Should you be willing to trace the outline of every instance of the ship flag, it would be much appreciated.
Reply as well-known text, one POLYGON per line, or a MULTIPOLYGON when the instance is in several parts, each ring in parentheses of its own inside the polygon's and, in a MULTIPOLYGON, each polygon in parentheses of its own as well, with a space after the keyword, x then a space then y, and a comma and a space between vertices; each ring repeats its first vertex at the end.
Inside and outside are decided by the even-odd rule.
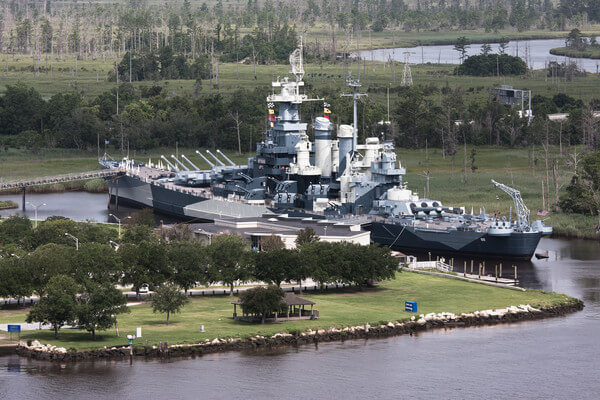
POLYGON ((329 114, 331 114, 331 110, 329 109, 330 105, 329 103, 325 102, 323 103, 324 111, 324 117, 328 119, 330 118, 329 114))

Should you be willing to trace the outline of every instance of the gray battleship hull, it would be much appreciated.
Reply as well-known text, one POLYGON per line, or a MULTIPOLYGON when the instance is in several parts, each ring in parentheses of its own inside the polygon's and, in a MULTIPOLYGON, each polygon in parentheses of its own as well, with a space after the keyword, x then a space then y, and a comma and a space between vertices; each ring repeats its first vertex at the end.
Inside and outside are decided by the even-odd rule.
POLYGON ((513 233, 509 236, 492 236, 486 232, 464 231, 450 231, 420 227, 404 226, 400 224, 374 222, 365 227, 371 232, 371 241, 391 247, 396 250, 423 253, 430 252, 436 254, 459 254, 463 256, 502 258, 521 260, 530 260, 542 236, 540 232, 513 233))
POLYGON ((177 190, 152 182, 146 182, 138 178, 125 175, 113 181, 109 181, 109 189, 113 199, 118 196, 120 204, 129 205, 141 208, 152 208, 157 212, 188 220, 210 221, 219 218, 259 217, 265 214, 272 214, 271 210, 264 206, 228 201, 222 198, 209 198, 186 192, 183 188, 177 190))

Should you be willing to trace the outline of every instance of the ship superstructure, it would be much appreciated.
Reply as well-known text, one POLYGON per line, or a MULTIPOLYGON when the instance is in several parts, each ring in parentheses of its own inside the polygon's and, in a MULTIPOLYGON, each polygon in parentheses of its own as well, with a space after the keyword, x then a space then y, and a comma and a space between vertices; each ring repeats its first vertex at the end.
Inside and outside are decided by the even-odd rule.
POLYGON ((266 99, 270 117, 270 125, 263 140, 257 144, 256 154, 241 165, 235 163, 219 150, 196 153, 211 167, 205 170, 200 169, 186 155, 162 157, 157 164, 138 165, 126 160, 127 175, 109 183, 111 193, 123 200, 182 217, 204 219, 253 217, 268 214, 286 214, 306 218, 338 220, 350 217, 361 222, 371 233, 372 240, 399 249, 530 258, 541 236, 552 232, 541 220, 529 225, 529 213, 517 191, 502 184, 493 183, 513 198, 518 219, 513 221, 486 214, 466 213, 464 207, 445 207, 440 201, 422 198, 407 188, 402 179, 406 172, 397 159, 393 143, 369 136, 363 144, 358 144, 356 104, 360 96, 358 81, 349 80, 355 111, 352 125, 339 125, 336 130, 328 117, 328 105, 324 103, 324 115, 312 121, 314 141, 309 140, 308 125, 300 119, 300 107, 303 102, 324 100, 307 96, 303 91, 302 45, 290 57, 292 79, 285 77, 272 83, 273 91, 266 99))

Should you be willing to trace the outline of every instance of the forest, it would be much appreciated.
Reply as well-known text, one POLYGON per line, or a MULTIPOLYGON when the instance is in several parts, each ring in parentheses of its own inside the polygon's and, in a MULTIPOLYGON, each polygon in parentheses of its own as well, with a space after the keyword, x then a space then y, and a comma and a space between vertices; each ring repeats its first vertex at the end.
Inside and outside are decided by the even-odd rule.
MULTIPOLYGON (((287 64, 287 58, 303 34, 305 61, 321 68, 325 64, 361 75, 361 62, 347 56, 351 48, 363 48, 373 34, 394 32, 472 30, 491 32, 536 29, 546 32, 600 22, 599 2, 588 0, 552 2, 548 0, 454 1, 365 0, 281 1, 175 1, 164 4, 141 0, 95 2, 37 0, 12 0, 0 4, 0 65, 4 60, 6 77, 15 70, 15 56, 31 76, 54 76, 56 62, 72 60, 71 74, 76 81, 79 61, 115 65, 107 73, 96 70, 96 82, 107 82, 102 93, 91 95, 76 85, 47 97, 25 80, 8 84, 0 97, 0 144, 5 147, 23 147, 36 152, 43 148, 93 149, 107 143, 110 150, 149 149, 161 146, 213 147, 251 153, 269 124, 264 99, 269 90, 263 83, 244 87, 236 81, 231 90, 221 91, 224 69, 239 71, 241 65, 251 69, 257 82, 257 69, 287 64), (193 92, 173 92, 167 85, 174 80, 193 82, 193 92)), ((592 114, 599 100, 593 98, 583 101, 572 94, 558 93, 546 82, 546 94, 537 93, 533 100, 535 120, 531 123, 518 117, 516 111, 492 102, 482 101, 484 89, 474 84, 452 85, 432 75, 429 80, 409 87, 398 82, 394 62, 386 66, 394 77, 386 86, 369 81, 369 69, 364 62, 362 74, 367 84, 362 88, 370 95, 359 102, 360 138, 383 135, 405 148, 441 147, 444 154, 453 155, 460 144, 508 146, 532 145, 548 139, 549 144, 584 145, 596 150, 598 143, 598 125, 592 114), (566 123, 548 121, 545 115, 556 111, 570 114, 566 123), (389 90, 389 103, 384 100, 389 90)), ((470 40, 461 36, 455 46, 464 62, 453 72, 461 76, 529 76, 532 72, 522 59, 506 54, 493 54, 485 43, 480 56, 463 57, 470 40)), ((313 86, 308 78, 306 90, 330 104, 334 123, 348 123, 351 107, 349 99, 341 96, 339 85, 313 86)), ((551 82, 584 75, 574 67, 556 62, 551 68, 551 82)), ((310 121, 322 113, 322 104, 303 104, 303 119, 310 121)), ((321 72, 311 75, 326 79, 330 76, 321 72)))

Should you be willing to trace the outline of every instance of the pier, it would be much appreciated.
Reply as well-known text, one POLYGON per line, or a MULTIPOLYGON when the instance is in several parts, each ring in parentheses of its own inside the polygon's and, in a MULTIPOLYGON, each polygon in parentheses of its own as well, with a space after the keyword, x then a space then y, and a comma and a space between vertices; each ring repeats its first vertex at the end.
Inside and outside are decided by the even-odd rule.
POLYGON ((114 169, 98 170, 83 172, 58 175, 18 180, 14 181, 0 182, 0 190, 4 190, 21 188, 23 197, 22 206, 22 210, 25 211, 26 197, 26 188, 32 186, 37 186, 65 182, 84 180, 99 178, 109 178, 119 176, 125 174, 125 170, 121 168, 114 169))

